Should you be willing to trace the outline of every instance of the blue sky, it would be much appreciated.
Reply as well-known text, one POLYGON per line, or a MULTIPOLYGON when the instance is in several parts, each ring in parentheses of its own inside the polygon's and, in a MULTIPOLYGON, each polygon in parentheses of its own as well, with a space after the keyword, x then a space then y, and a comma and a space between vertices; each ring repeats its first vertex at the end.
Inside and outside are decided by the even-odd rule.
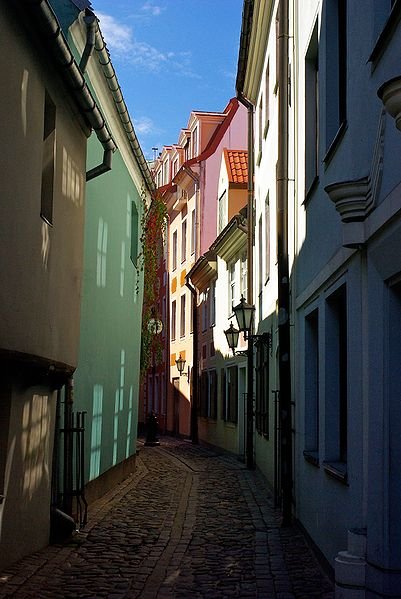
POLYGON ((108 46, 113 64, 138 137, 145 155, 149 159, 153 157, 152 147, 161 147, 177 142, 180 129, 186 126, 191 110, 222 111, 230 98, 236 95, 235 86, 243 0, 92 0, 93 9, 100 19, 100 25, 108 46))

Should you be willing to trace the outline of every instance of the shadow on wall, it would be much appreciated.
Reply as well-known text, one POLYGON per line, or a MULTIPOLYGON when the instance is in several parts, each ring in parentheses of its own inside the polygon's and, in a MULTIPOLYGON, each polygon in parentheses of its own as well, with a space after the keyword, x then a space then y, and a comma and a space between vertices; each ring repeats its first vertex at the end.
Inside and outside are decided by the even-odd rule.
POLYGON ((27 553, 34 551, 47 544, 49 532, 49 512, 50 500, 52 445, 54 421, 55 400, 52 406, 53 397, 36 388, 36 393, 31 389, 18 390, 9 388, 9 392, 2 395, 0 445, 3 457, 0 463, 0 548, 0 568, 27 553), (13 431, 13 435, 9 438, 8 431, 13 431))

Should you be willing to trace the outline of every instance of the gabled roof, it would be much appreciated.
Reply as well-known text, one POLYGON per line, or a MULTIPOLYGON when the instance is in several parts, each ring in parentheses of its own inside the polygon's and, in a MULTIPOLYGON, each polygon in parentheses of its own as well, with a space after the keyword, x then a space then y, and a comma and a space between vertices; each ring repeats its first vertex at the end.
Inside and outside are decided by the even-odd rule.
POLYGON ((246 150, 236 150, 224 148, 224 155, 225 161, 228 177, 229 183, 247 184, 248 180, 248 154, 246 150))

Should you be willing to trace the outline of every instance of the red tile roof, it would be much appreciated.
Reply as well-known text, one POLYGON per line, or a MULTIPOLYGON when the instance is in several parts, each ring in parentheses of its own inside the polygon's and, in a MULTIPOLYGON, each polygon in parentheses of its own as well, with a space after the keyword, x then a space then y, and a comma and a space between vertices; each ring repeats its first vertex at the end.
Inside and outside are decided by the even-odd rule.
POLYGON ((229 181, 231 183, 248 183, 248 155, 246 150, 236 150, 224 148, 224 153, 226 165, 229 181))

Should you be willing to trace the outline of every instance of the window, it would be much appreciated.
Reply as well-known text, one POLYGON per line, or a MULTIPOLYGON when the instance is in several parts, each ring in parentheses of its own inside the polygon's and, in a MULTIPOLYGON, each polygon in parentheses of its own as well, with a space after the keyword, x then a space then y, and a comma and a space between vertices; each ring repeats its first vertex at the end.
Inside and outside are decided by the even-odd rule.
POLYGON ((196 127, 193 132, 192 137, 192 146, 193 148, 192 157, 196 157, 198 154, 198 128, 196 127))
POLYGON ((209 292, 210 315, 210 326, 211 326, 215 325, 216 303, 215 282, 213 282, 210 287, 209 292))
POLYGON ((270 278, 270 206, 269 191, 265 201, 265 281, 267 282, 270 278))
POLYGON ((173 177, 177 174, 178 170, 178 162, 179 164, 178 158, 176 158, 173 163, 173 177))
POLYGON ((175 299, 172 303, 171 310, 171 338, 173 342, 176 338, 176 301, 175 299))
POLYGON ((247 297, 247 253, 245 252, 241 255, 240 262, 240 293, 245 297, 247 297))
POLYGON ((217 378, 217 374, 216 370, 210 370, 209 373, 209 414, 210 418, 216 420, 217 418, 217 385, 218 383, 217 378))
POLYGON ((255 420, 255 424, 257 432, 267 437, 269 433, 269 395, 270 391, 269 368, 269 346, 265 343, 257 343, 256 362, 256 399, 255 420))
POLYGON ((208 417, 209 413, 209 377, 208 372, 204 370, 201 374, 200 379, 200 416, 206 418, 208 417))
POLYGON ((225 369, 221 369, 220 384, 221 407, 221 419, 225 421, 226 420, 227 402, 226 381, 227 378, 225 369))
POLYGON ((305 58, 305 195, 307 195, 314 183, 318 175, 318 148, 319 138, 318 134, 319 128, 319 95, 318 88, 319 84, 318 73, 318 31, 316 22, 305 58))
POLYGON ((196 241, 196 222, 195 209, 193 209, 191 213, 191 255, 195 253, 196 241))
POLYGON ((208 326, 208 294, 207 292, 203 292, 201 296, 201 304, 202 330, 203 332, 207 330, 208 326))
POLYGON ((131 211, 130 218, 131 222, 130 233, 131 240, 130 249, 130 258, 135 266, 137 262, 138 252, 138 227, 139 223, 138 212, 135 203, 131 201, 131 211))
POLYGON ((305 454, 314 458, 317 462, 319 447, 319 335, 318 331, 319 325, 318 310, 316 309, 305 318, 305 448, 305 454))
POLYGON ((263 130, 263 99, 261 96, 260 101, 258 107, 258 152, 257 163, 259 166, 259 164, 261 160, 262 152, 263 130))
POLYGON ((40 214, 43 220, 51 225, 53 222, 53 193, 55 170, 56 142, 56 107, 47 92, 45 92, 44 113, 43 142, 42 151, 42 170, 41 193, 41 210, 40 214))
POLYGON ((226 420, 230 422, 236 423, 238 418, 238 366, 232 366, 227 369, 227 407, 226 420))
POLYGON ((169 162, 167 159, 164 163, 163 168, 163 183, 164 185, 168 183, 169 181, 169 162))
POLYGON ((218 215, 219 221, 219 228, 218 232, 220 233, 224 228, 226 225, 228 221, 227 208, 227 199, 226 190, 224 190, 224 191, 219 198, 218 203, 219 217, 218 215))
POLYGON ((266 137, 269 126, 270 110, 270 62, 269 60, 266 67, 265 76, 265 118, 264 133, 264 137, 266 137))
POLYGON ((337 135, 344 124, 346 120, 346 90, 347 68, 347 59, 346 46, 347 42, 346 31, 346 0, 328 0, 326 4, 326 152, 331 149, 333 142, 337 139, 337 135))
POLYGON ((157 179, 157 187, 161 187, 162 185, 162 169, 160 168, 159 172, 158 170, 157 179))
POLYGON ((185 161, 189 160, 191 156, 190 155, 190 139, 188 138, 185 144, 184 149, 184 157, 185 161))
POLYGON ((228 296, 229 300, 228 311, 229 314, 232 314, 232 310, 234 305, 235 305, 236 294, 235 283, 235 263, 233 263, 228 267, 229 273, 229 279, 228 284, 229 282, 228 296))
POLYGON ((191 292, 191 305, 190 324, 190 333, 193 333, 194 331, 194 313, 195 303, 194 296, 191 292))
MULTIPOLYGON (((347 372, 347 315, 346 286, 344 284, 327 299, 326 306, 326 362, 325 375, 326 387, 325 391, 326 407, 326 461, 344 465, 347 461, 347 388, 348 379, 347 372)), ((346 471, 342 468, 344 475, 346 471)))
POLYGON ((183 263, 186 259, 187 236, 187 219, 186 219, 182 222, 181 233, 181 263, 183 263))
POLYGON ((180 310, 180 336, 183 337, 185 336, 186 332, 186 295, 182 295, 181 297, 180 310))
POLYGON ((175 270, 176 270, 177 266, 177 231, 176 229, 173 233, 172 242, 172 269, 175 270))

